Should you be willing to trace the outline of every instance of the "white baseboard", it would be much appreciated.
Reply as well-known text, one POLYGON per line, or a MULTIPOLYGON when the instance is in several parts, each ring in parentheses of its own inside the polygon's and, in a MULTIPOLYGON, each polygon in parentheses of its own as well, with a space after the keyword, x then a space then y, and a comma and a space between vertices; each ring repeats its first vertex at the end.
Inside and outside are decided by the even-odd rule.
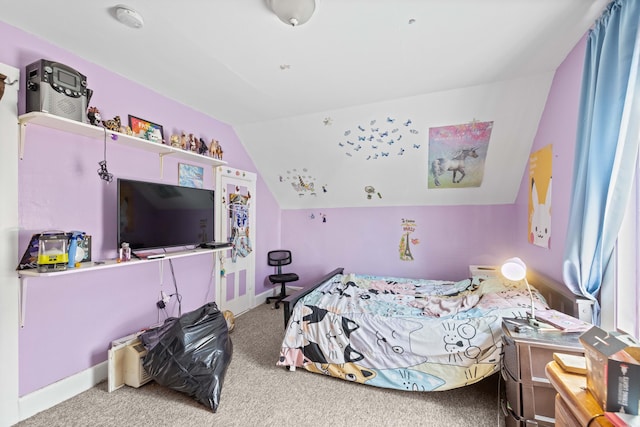
MULTIPOLYGON (((103 362, 88 369, 66 378, 19 398, 19 421, 22 421, 38 413, 50 408, 91 388, 103 381, 107 380, 108 374, 108 361, 103 362)), ((274 292, 269 290, 256 295, 256 307, 260 304, 264 304, 265 298, 274 292)), ((287 286, 293 290, 302 289, 301 287, 287 286)))
POLYGON ((29 394, 19 398, 19 413, 20 421, 24 420, 40 412, 50 408, 93 387, 99 383, 107 379, 108 367, 108 362, 105 361, 86 370, 61 380, 29 394))

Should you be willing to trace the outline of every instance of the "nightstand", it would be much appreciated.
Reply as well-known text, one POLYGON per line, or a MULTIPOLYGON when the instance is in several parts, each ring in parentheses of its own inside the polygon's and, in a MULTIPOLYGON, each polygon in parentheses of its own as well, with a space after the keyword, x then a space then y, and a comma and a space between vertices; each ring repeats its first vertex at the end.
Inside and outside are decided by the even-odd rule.
POLYGON ((501 372, 504 383, 504 394, 501 398, 506 427, 522 427, 534 425, 541 426, 554 426, 555 420, 555 400, 556 392, 546 376, 545 367, 553 358, 555 352, 584 356, 584 350, 578 339, 580 333, 544 332, 538 332, 534 330, 523 330, 516 333, 515 326, 503 320, 502 326, 503 334, 503 353, 501 367, 501 372))

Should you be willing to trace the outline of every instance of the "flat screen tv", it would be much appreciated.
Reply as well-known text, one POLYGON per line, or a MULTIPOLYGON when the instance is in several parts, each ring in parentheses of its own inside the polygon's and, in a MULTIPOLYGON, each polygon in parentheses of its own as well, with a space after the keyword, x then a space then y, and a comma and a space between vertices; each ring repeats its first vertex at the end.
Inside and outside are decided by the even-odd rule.
POLYGON ((119 248, 123 242, 127 242, 133 251, 160 248, 197 245, 214 241, 214 190, 185 187, 175 185, 121 179, 117 180, 117 209, 118 213, 117 244, 119 248))

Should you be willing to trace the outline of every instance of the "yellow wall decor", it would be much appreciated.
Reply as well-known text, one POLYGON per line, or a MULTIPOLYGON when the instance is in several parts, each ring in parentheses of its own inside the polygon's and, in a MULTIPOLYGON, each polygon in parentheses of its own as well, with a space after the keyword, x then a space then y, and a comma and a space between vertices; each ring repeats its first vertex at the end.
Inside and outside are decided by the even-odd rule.
POLYGON ((529 208, 528 231, 528 239, 529 243, 546 248, 551 248, 551 224, 552 180, 552 158, 553 152, 551 143, 545 147, 531 154, 529 161, 529 208))

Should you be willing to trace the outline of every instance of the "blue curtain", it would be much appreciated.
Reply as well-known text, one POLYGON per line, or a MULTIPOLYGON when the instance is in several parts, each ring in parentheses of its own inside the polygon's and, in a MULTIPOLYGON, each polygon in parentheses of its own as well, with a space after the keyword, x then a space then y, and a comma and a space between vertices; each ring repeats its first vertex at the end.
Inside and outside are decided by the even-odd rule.
POLYGON ((640 0, 617 0, 610 3, 588 35, 581 95, 573 177, 573 188, 563 266, 563 277, 566 284, 574 293, 590 298, 595 302, 593 324, 600 325, 600 308, 597 300, 604 276, 611 275, 615 267, 612 262, 617 237, 629 198, 635 173, 640 135, 639 129, 640 115, 640 84, 638 70, 640 43, 638 28, 640 20, 640 0))

